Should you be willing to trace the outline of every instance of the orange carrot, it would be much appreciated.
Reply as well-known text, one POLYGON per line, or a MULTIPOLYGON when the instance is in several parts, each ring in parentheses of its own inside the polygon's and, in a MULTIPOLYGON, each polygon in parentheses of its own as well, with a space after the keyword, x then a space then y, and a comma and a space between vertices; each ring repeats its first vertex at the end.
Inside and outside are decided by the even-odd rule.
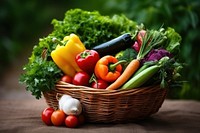
POLYGON ((127 81, 128 81, 128 80, 136 71, 139 67, 140 65, 140 61, 137 59, 135 59, 131 61, 125 69, 124 71, 117 80, 116 80, 110 85, 105 89, 108 90, 113 90, 117 89, 121 86, 127 81))

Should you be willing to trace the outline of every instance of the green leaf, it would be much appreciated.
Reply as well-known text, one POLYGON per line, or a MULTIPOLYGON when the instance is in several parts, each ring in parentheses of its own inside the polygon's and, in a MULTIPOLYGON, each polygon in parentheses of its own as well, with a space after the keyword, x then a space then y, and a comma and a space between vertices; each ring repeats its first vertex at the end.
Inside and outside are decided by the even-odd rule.
POLYGON ((167 48, 165 49, 174 55, 175 57, 175 55, 178 56, 180 51, 179 52, 180 48, 180 43, 182 39, 180 35, 176 32, 175 31, 173 28, 168 27, 165 33, 167 37, 167 40, 165 44, 164 43, 164 47, 167 48))

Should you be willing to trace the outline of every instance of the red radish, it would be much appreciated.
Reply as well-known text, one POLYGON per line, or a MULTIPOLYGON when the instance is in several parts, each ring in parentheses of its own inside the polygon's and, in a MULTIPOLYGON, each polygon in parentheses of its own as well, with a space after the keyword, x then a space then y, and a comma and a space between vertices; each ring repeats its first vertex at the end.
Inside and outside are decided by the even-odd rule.
POLYGON ((137 35, 136 37, 137 43, 138 41, 139 46, 141 46, 143 41, 143 37, 145 36, 146 32, 145 30, 140 30, 137 35))

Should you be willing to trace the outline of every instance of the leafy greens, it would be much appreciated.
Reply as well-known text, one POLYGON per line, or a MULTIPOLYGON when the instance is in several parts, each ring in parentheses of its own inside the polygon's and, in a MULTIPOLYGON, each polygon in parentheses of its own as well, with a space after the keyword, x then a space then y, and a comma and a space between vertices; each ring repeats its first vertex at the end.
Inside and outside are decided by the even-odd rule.
POLYGON ((102 16, 99 12, 95 11, 91 12, 87 11, 84 11, 80 9, 71 9, 66 12, 63 20, 61 21, 54 19, 52 21, 54 28, 52 32, 46 37, 39 39, 39 43, 35 45, 33 49, 32 54, 29 59, 29 61, 24 67, 24 73, 20 77, 20 82, 26 84, 26 90, 32 92, 33 97, 34 95, 38 99, 42 97, 42 92, 47 91, 54 89, 56 83, 60 78, 62 76, 62 72, 60 70, 52 60, 50 54, 53 49, 57 46, 52 42, 52 38, 55 37, 62 40, 64 36, 74 33, 78 35, 84 44, 87 49, 89 49, 97 45, 110 40, 124 33, 132 31, 136 29, 136 22, 130 20, 123 15, 115 15, 112 17, 106 16, 102 16))

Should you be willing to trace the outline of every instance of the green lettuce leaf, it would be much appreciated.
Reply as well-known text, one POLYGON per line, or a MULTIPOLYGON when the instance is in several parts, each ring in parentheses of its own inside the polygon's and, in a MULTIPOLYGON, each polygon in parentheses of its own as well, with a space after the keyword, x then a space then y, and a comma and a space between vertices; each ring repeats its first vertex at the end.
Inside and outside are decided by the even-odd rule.
POLYGON ((168 27, 165 33, 167 37, 167 43, 166 41, 165 46, 166 50, 173 54, 176 58, 178 58, 177 56, 181 54, 179 54, 180 52, 180 44, 182 39, 180 35, 176 32, 175 31, 173 28, 169 27, 168 27))

